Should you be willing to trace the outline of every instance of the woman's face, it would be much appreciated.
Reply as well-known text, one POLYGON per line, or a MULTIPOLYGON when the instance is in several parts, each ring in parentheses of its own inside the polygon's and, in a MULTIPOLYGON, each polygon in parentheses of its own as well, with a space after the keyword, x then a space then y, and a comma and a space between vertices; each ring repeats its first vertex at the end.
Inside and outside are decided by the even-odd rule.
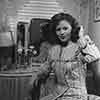
POLYGON ((73 27, 69 24, 70 23, 65 20, 61 20, 63 21, 60 21, 56 28, 56 33, 58 37, 62 42, 66 42, 70 40, 72 28, 73 27))

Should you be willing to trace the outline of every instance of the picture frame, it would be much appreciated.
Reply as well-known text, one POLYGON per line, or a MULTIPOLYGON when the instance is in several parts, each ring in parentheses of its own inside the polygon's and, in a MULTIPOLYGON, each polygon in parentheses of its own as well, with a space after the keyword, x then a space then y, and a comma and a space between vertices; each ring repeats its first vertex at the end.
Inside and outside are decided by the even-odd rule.
POLYGON ((100 20, 100 0, 94 0, 94 20, 95 22, 99 22, 100 20))

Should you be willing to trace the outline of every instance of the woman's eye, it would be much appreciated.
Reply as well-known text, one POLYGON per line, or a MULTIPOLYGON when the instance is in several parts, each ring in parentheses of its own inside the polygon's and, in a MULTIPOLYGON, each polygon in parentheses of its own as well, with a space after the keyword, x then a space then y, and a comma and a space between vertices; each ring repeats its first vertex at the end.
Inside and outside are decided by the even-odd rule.
POLYGON ((63 27, 63 30, 67 30, 69 28, 67 27, 63 27))
POLYGON ((69 28, 67 27, 63 27, 61 28, 57 28, 56 31, 60 31, 62 29, 63 30, 67 30, 69 28))
POLYGON ((57 27, 56 31, 60 31, 62 29, 58 28, 57 27))

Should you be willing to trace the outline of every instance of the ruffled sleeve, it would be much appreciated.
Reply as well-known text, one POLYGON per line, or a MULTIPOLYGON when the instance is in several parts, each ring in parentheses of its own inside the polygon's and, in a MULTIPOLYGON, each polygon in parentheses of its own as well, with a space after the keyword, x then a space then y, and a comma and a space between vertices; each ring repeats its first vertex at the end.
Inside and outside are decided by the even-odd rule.
POLYGON ((100 52, 98 48, 95 44, 90 38, 87 34, 85 37, 84 35, 84 39, 81 41, 82 40, 79 40, 79 44, 81 51, 84 56, 84 58, 85 62, 90 63, 92 62, 100 59, 100 52), (84 40, 86 44, 83 48, 82 46, 82 42, 84 40))

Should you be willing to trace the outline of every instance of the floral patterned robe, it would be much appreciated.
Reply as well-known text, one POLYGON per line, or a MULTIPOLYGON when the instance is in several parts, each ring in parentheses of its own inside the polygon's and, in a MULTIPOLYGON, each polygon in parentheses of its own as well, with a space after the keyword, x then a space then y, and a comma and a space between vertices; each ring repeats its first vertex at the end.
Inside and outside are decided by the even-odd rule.
MULTIPOLYGON (((49 77, 46 82, 45 86, 46 90, 43 90, 46 91, 45 96, 43 95, 41 96, 41 100, 89 100, 100 100, 100 98, 92 95, 93 96, 89 96, 87 93, 85 78, 86 80, 86 65, 87 63, 95 61, 99 59, 100 58, 100 54, 98 49, 95 45, 94 43, 88 43, 86 47, 87 48, 81 49, 78 44, 79 43, 76 43, 70 42, 68 46, 63 47, 59 45, 55 45, 50 48, 52 49, 49 49, 49 54, 48 61, 44 64, 42 65, 39 74, 39 76, 45 75, 43 73, 48 74, 49 72, 49 77)), ((42 93, 41 93, 42 95, 43 91, 42 89, 42 93)))

